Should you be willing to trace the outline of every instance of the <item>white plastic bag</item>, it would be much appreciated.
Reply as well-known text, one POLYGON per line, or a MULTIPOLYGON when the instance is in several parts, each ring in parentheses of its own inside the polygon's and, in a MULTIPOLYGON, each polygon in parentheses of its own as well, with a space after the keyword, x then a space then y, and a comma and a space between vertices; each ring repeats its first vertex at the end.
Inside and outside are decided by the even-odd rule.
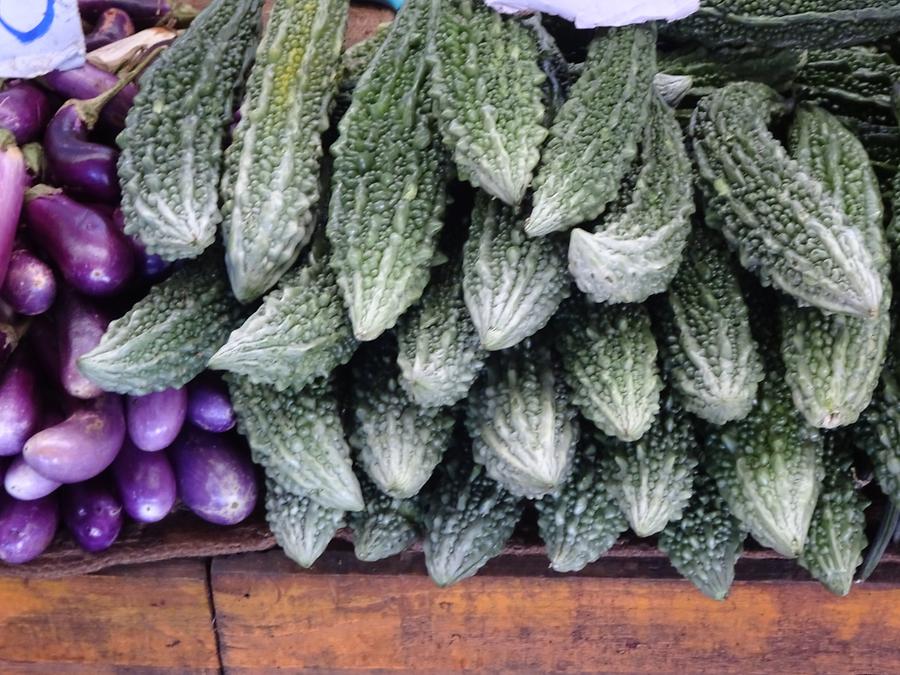
POLYGON ((488 5, 501 12, 510 13, 534 11, 557 15, 574 22, 577 28, 591 28, 601 26, 620 26, 641 23, 652 20, 666 20, 670 21, 683 18, 699 10, 699 0, 486 0, 488 5))
POLYGON ((0 78, 27 78, 36 77, 55 69, 73 68, 84 64, 85 44, 76 0, 0 0, 0 78))

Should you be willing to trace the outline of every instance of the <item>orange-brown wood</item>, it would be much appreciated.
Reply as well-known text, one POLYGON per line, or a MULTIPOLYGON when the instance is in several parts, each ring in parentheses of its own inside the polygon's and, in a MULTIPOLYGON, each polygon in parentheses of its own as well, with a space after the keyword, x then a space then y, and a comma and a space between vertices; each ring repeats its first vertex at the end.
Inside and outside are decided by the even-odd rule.
POLYGON ((183 673, 218 672, 219 664, 206 581, 206 560, 189 560, 111 569, 95 575, 72 577, 65 579, 23 579, 11 577, 0 578, 0 672, 73 672, 100 673, 135 667, 149 673, 158 668, 183 673))
POLYGON ((855 588, 848 598, 836 598, 811 582, 775 583, 737 582, 729 599, 721 604, 704 598, 690 584, 681 581, 619 578, 482 576, 442 590, 420 574, 382 575, 341 574, 334 571, 303 572, 284 563, 276 551, 213 561, 212 579, 222 660, 227 672, 256 672, 278 668, 339 672, 368 668, 417 672, 444 672, 457 669, 542 672, 717 673, 900 673, 900 588, 871 584, 855 588))

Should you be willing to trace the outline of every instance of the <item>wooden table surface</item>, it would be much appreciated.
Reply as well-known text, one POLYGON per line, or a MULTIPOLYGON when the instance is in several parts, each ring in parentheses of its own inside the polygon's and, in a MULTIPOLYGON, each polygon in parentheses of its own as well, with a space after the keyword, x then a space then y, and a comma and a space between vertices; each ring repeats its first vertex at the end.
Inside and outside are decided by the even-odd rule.
MULTIPOLYGON (((731 597, 722 604, 706 599, 685 582, 672 578, 646 578, 644 564, 624 559, 591 566, 584 574, 563 576, 548 572, 544 563, 512 556, 490 563, 484 574, 446 589, 437 588, 422 572, 421 554, 410 553, 374 566, 356 563, 349 550, 330 550, 312 571, 302 571, 277 551, 113 568, 95 574, 61 579, 26 579, 0 576, 0 673, 17 672, 270 672, 278 669, 338 673, 363 670, 439 673, 462 669, 495 672, 736 673, 900 673, 900 588, 894 583, 869 583, 855 587, 848 598, 836 598, 810 581, 768 581, 752 560, 743 565, 731 597)), ((785 574, 770 562, 765 564, 769 576, 785 574)))

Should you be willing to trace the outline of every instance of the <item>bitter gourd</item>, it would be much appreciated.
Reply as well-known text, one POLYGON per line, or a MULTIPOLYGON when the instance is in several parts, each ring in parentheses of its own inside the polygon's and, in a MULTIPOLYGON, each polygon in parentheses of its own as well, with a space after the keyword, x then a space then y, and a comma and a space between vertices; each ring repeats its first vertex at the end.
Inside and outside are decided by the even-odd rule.
POLYGON ((211 355, 227 340, 227 335, 245 318, 245 311, 231 295, 224 267, 219 260, 221 253, 213 249, 201 259, 187 265, 153 288, 124 315, 110 324, 98 345, 79 359, 78 366, 83 374, 106 391, 135 395, 139 395, 170 388, 179 388, 203 371, 211 355))
POLYGON ((336 367, 349 361, 357 346, 334 275, 324 256, 313 255, 301 266, 287 273, 275 290, 267 295, 259 309, 231 334, 227 342, 210 358, 209 367, 239 374, 258 384, 270 384, 279 389, 302 389, 316 378, 328 376, 336 367))
POLYGON ((354 552, 358 560, 369 561, 377 561, 400 553, 408 548, 418 536, 422 518, 422 510, 419 498, 405 499, 396 499, 381 493, 371 481, 362 479, 365 508, 349 516, 349 525, 353 534, 354 552))
POLYGON ((684 145, 681 129, 673 110, 654 94, 651 101, 649 118, 643 135, 642 164, 630 202, 624 211, 596 225, 594 231, 578 228, 571 232, 568 254, 568 268, 579 288, 595 302, 642 302, 650 296, 665 290, 677 271, 691 227, 690 218, 694 211, 691 163, 684 145))
POLYGON ((401 314, 421 297, 429 278, 446 200, 447 162, 430 118, 426 79, 429 71, 424 52, 432 21, 431 0, 409 0, 399 12, 382 47, 356 86, 353 102, 339 124, 339 137, 332 149, 334 161, 327 233, 332 245, 331 263, 348 309, 355 334, 359 340, 372 340, 394 325, 401 314))
POLYGON ((900 504, 900 377, 898 377, 897 354, 889 353, 887 363, 882 373, 879 387, 871 404, 863 414, 859 423, 851 428, 855 444, 866 452, 873 465, 875 476, 882 492, 895 504, 900 504))
POLYGON ((462 296, 462 274, 460 266, 456 263, 443 266, 433 273, 431 282, 420 302, 402 317, 397 328, 398 362, 401 372, 400 382, 416 404, 425 407, 449 406, 464 398, 484 365, 484 351, 480 345, 478 334, 470 318, 462 296))
POLYGON ((540 497, 559 488, 569 474, 578 437, 574 408, 570 406, 565 385, 548 346, 530 338, 516 348, 493 355, 469 397, 466 423, 472 442, 474 460, 485 465, 487 475, 515 495, 531 497, 540 497))
POLYGON ((811 523, 806 544, 797 562, 834 594, 842 596, 847 595, 851 588, 856 570, 862 562, 867 542, 865 531, 866 524, 865 513, 868 502, 855 487, 852 469, 852 458, 845 448, 839 446, 832 437, 826 441, 825 461, 825 476, 821 493, 811 523))
POLYGON ((505 17, 479 0, 433 0, 438 17, 430 45, 430 57, 433 67, 431 78, 431 94, 445 145, 452 153, 460 177, 506 203, 515 206, 522 201, 540 157, 540 147, 547 135, 543 122, 545 114, 541 88, 545 77, 538 65, 538 46, 534 32, 514 18, 505 17))
POLYGON ((677 521, 691 498, 694 475, 699 453, 692 425, 686 415, 675 406, 671 396, 667 394, 662 403, 659 415, 647 433, 636 442, 626 443, 614 438, 597 436, 598 441, 611 460, 608 469, 612 488, 620 508, 637 536, 646 537, 662 531, 669 522, 677 521))
POLYGON ((823 437, 818 429, 807 424, 801 414, 793 408, 789 391, 780 372, 770 372, 760 385, 756 405, 743 420, 718 427, 708 427, 704 466, 715 480, 730 510, 758 542, 788 557, 797 557, 803 549, 823 479, 823 437))
POLYGON ((229 375, 227 380, 240 431, 248 440, 254 462, 264 466, 272 479, 292 490, 301 492, 324 506, 343 511, 356 511, 364 508, 361 488, 353 471, 350 449, 345 440, 341 423, 339 406, 332 383, 325 378, 316 381, 304 389, 279 391, 268 385, 253 384, 244 377, 229 375))
POLYGON ((564 485, 555 493, 551 493, 535 503, 538 514, 538 528, 553 569, 558 572, 573 572, 581 570, 588 564, 595 561, 612 547, 628 526, 612 493, 609 477, 600 458, 600 450, 589 436, 582 443, 576 452, 572 470, 564 485))
POLYGON ((141 77, 141 88, 126 119, 126 127, 116 140, 122 149, 118 162, 126 233, 136 236, 150 251, 170 260, 195 257, 212 244, 220 221, 219 196, 223 141, 227 124, 231 121, 234 96, 255 48, 261 24, 263 0, 215 0, 191 24, 185 33, 161 54, 141 77))
POLYGON ((649 113, 653 79, 656 74, 656 33, 652 26, 617 28, 595 38, 589 48, 584 70, 572 88, 568 99, 559 111, 551 128, 534 184, 533 209, 525 224, 525 230, 531 237, 565 229, 597 218, 618 193, 621 180, 636 154, 640 137, 649 113))
POLYGON ((663 350, 667 374, 684 409, 714 424, 721 424, 742 418, 748 414, 754 403, 758 383, 763 377, 763 368, 756 343, 751 332, 749 311, 741 290, 736 270, 729 252, 718 234, 704 228, 694 232, 687 248, 686 258, 668 291, 667 298, 661 302, 659 315, 663 338, 663 350))
POLYGON ((308 496, 298 493, 291 492, 272 480, 267 480, 266 501, 266 518, 269 528, 286 555, 300 566, 306 568, 311 567, 320 556, 339 529, 345 525, 344 512, 323 506, 308 496))
POLYGON ((660 535, 658 541, 659 549, 667 555, 673 566, 707 596, 717 600, 725 600, 734 581, 735 565, 742 552, 746 532, 735 517, 730 513, 713 480, 701 471, 695 480, 693 495, 680 520, 669 524, 660 535))
POLYGON ((669 24, 669 33, 676 37, 687 38, 711 45, 750 44, 772 47, 833 47, 871 42, 900 31, 900 4, 893 0, 710 0, 703 3, 698 12, 682 20, 669 24))
POLYGON ((730 246, 739 252, 741 265, 758 273, 764 285, 771 285, 793 296, 800 304, 815 306, 825 311, 865 317, 878 315, 884 291, 874 259, 865 246, 864 238, 824 187, 790 156, 766 126, 772 112, 783 107, 783 100, 770 88, 760 83, 733 83, 702 99, 695 110, 691 122, 695 156, 707 205, 707 224, 721 228, 730 246))
POLYGON ((451 457, 442 464, 424 516, 425 537, 423 545, 427 570, 432 579, 440 586, 447 586, 475 574, 491 558, 499 554, 513 532, 522 512, 521 501, 488 477, 481 465, 473 464, 468 457, 451 457))
POLYGON ((571 293, 571 282, 566 272, 564 244, 553 236, 530 240, 524 233, 516 210, 482 192, 476 196, 469 232, 463 251, 463 292, 466 305, 484 348, 490 350, 500 350, 514 346, 546 325, 561 303, 571 293))
POLYGON ((222 228, 228 273, 235 296, 244 303, 256 299, 274 285, 293 264, 312 234, 319 197, 319 178, 322 153, 321 135, 329 126, 329 108, 337 86, 341 48, 350 0, 276 0, 247 82, 247 91, 231 144, 226 151, 221 189, 224 202, 222 228))
POLYGON ((369 476, 382 491, 391 496, 402 499, 416 495, 429 478, 450 444, 455 420, 449 409, 439 407, 423 408, 415 404, 399 382, 395 351, 378 344, 375 349, 367 351, 354 369, 354 393, 356 428, 350 441, 360 450, 358 460, 369 476))
POLYGON ((571 399, 583 415, 605 433, 625 441, 636 441, 649 429, 658 413, 660 393, 663 387, 657 363, 657 347, 646 308, 639 305, 597 306, 582 300, 572 299, 560 312, 554 323, 555 343, 563 368, 564 378, 571 391, 571 399))
POLYGON ((843 315, 826 315, 813 308, 801 308, 789 303, 783 307, 781 352, 795 405, 813 426, 831 428, 853 424, 870 402, 885 360, 890 324, 891 285, 889 275, 889 254, 883 230, 883 207, 877 179, 869 164, 868 156, 861 144, 834 116, 817 107, 803 106, 798 110, 790 132, 790 148, 795 159, 815 178, 821 181, 837 204, 863 235, 865 245, 877 266, 884 289, 880 314, 873 318, 860 318, 843 315))
POLYGON ((374 58, 386 38, 390 28, 390 22, 386 22, 379 25, 369 37, 347 48, 341 56, 340 74, 338 80, 338 92, 335 98, 335 108, 332 114, 336 119, 340 119, 349 107, 352 101, 353 92, 359 80, 374 58))

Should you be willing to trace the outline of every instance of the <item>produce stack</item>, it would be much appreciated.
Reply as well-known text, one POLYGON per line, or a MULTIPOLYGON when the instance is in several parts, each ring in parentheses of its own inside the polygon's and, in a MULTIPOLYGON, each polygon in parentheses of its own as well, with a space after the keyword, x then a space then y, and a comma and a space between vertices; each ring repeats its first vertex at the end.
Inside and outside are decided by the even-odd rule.
MULTIPOLYGON (((163 278, 170 284, 183 273, 124 233, 114 136, 122 129, 138 88, 130 81, 156 52, 152 48, 128 58, 119 75, 92 63, 71 71, 49 73, 39 82, 9 81, 0 93, 0 187, 3 193, 0 226, 0 468, 5 487, 0 498, 0 561, 20 564, 37 556, 52 542, 61 519, 74 541, 87 552, 105 551, 117 540, 127 517, 138 523, 158 523, 180 503, 211 523, 233 524, 252 513, 257 498, 257 478, 245 442, 232 430, 236 420, 225 385, 217 374, 192 372, 157 389, 118 395, 87 378, 78 368, 78 359, 96 347, 112 321, 163 278)), ((137 25, 155 24, 170 9, 186 20, 190 13, 154 0, 142 3, 81 2, 92 59, 99 64, 122 53, 122 39, 132 45, 176 36, 173 30, 153 28, 134 35, 137 25), (112 5, 127 5, 130 14, 112 5)))
POLYGON ((360 560, 396 555, 421 537, 429 574, 442 586, 470 576, 501 551, 520 519, 533 512, 553 569, 574 572, 603 555, 627 529, 656 541, 678 570, 712 598, 726 597, 748 533, 758 543, 794 559, 835 593, 848 593, 866 545, 865 521, 870 475, 892 503, 900 503, 900 430, 896 402, 897 348, 891 337, 892 258, 896 227, 886 227, 900 157, 893 36, 900 30, 900 5, 852 0, 767 9, 743 0, 717 0, 682 22, 579 33, 547 16, 503 17, 477 0, 408 0, 391 25, 341 54, 348 0, 277 0, 258 46, 259 0, 216 0, 146 69, 118 140, 123 232, 178 271, 156 284, 77 358, 78 374, 105 391, 143 397, 183 386, 208 368, 225 373, 240 431, 265 474, 267 521, 285 553, 305 567, 313 564, 339 529, 348 524, 360 560))

